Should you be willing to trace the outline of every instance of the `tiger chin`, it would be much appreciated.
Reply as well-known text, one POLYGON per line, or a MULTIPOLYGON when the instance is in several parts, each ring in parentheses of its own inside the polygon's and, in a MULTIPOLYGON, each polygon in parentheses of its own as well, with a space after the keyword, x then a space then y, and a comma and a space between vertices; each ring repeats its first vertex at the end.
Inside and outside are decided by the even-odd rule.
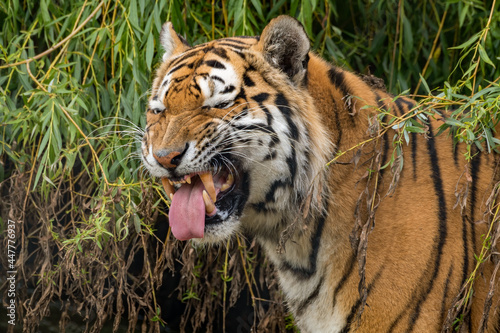
MULTIPOLYGON (((473 180, 464 214, 454 207, 456 186, 465 185, 463 174, 465 162, 460 159, 446 135, 433 136, 441 120, 430 119, 428 137, 413 135, 410 144, 403 147, 404 167, 394 193, 381 200, 376 212, 376 226, 370 234, 365 265, 367 293, 366 305, 360 318, 356 318, 361 302, 357 257, 349 238, 354 226, 357 201, 364 185, 371 148, 364 147, 356 167, 352 162, 355 152, 345 154, 344 162, 325 167, 337 152, 345 151, 370 138, 369 119, 382 108, 398 116, 412 109, 416 102, 406 97, 396 98, 352 73, 328 63, 310 51, 310 42, 301 24, 291 17, 281 16, 269 22, 260 37, 223 38, 192 47, 166 23, 161 30, 160 40, 164 50, 163 61, 156 72, 147 109, 147 124, 142 143, 142 160, 151 175, 160 179, 171 202, 169 214, 170 227, 175 238, 207 244, 222 243, 237 232, 256 237, 277 269, 282 289, 301 332, 439 332, 455 297, 475 265, 474 254, 479 252, 486 225, 472 222, 481 220, 492 181, 499 180, 494 168, 496 155, 479 154, 469 166, 473 180), (285 230, 291 234, 283 252, 278 255, 276 248, 285 230)), ((464 331, 478 331, 493 266, 490 261, 483 265, 482 277, 475 282, 472 307, 463 320, 464 331)), ((498 298, 495 294, 486 332, 498 331, 498 298)), ((387 133, 381 140, 382 159, 384 163, 390 159, 393 133, 387 133)), ((381 172, 378 194, 384 196, 391 182, 390 171, 381 172)))

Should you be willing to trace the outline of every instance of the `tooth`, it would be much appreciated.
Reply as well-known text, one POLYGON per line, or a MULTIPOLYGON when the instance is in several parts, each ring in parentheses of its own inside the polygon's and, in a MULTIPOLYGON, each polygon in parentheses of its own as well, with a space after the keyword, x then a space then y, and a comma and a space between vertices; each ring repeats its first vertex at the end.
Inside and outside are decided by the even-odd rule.
POLYGON ((221 186, 221 191, 223 192, 230 188, 234 182, 234 178, 232 174, 229 174, 227 178, 226 183, 221 186))
POLYGON ((230 186, 234 183, 234 178, 232 174, 229 174, 227 178, 226 183, 227 184, 230 186))
POLYGON ((206 190, 203 190, 203 201, 204 199, 206 213, 209 215, 212 214, 215 209, 215 205, 214 204, 210 198, 206 190))
POLYGON ((174 194, 170 193, 170 198, 172 202, 173 200, 173 195, 174 194))
POLYGON ((189 176, 187 176, 185 180, 188 184, 191 184, 191 177, 189 176))
MULTIPOLYGON (((170 180, 167 178, 163 178, 166 179, 167 179, 170 184, 171 185, 175 184, 170 180)), ((162 180, 163 182, 163 179, 162 180)))
POLYGON ((170 180, 166 177, 161 179, 162 180, 162 184, 164 188, 167 195, 168 196, 170 197, 174 195, 172 194, 175 193, 175 189, 172 184, 170 180))
POLYGON ((204 185, 207 192, 214 203, 216 202, 216 191, 214 185, 212 174, 209 172, 207 172, 199 175, 204 185))

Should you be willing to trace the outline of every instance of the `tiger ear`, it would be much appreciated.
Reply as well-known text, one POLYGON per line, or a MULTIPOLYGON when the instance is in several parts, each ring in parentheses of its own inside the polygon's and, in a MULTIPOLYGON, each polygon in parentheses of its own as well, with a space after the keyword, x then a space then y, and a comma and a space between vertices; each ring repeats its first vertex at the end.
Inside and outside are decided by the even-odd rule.
POLYGON ((279 16, 270 22, 263 31, 256 49, 262 52, 266 60, 274 67, 278 68, 288 76, 291 80, 297 84, 301 81, 307 69, 308 53, 310 49, 310 41, 301 23, 295 19, 289 16, 279 16))
POLYGON ((173 56, 184 52, 190 48, 190 46, 184 38, 176 33, 174 29, 171 22, 166 22, 162 27, 160 34, 160 42, 165 52, 164 51, 163 57, 163 61, 167 60, 173 56))

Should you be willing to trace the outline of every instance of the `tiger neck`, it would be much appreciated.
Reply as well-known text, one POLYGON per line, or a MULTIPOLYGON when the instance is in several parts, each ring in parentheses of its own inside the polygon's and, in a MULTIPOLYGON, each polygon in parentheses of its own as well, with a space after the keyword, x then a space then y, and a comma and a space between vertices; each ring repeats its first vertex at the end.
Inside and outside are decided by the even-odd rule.
MULTIPOLYGON (((352 216, 356 202, 346 202, 344 198, 337 200, 342 194, 352 190, 356 184, 351 182, 353 173, 353 168, 344 166, 333 166, 323 172, 320 189, 315 195, 321 198, 319 204, 321 208, 302 221, 303 207, 295 202, 287 210, 273 216, 261 217, 276 226, 274 232, 267 231, 256 235, 258 241, 262 244, 278 271, 282 284, 291 304, 298 283, 306 289, 308 285, 319 285, 318 279, 328 270, 340 270, 353 255, 349 237, 354 222, 352 216), (327 264, 321 260, 322 254, 326 257, 336 258, 327 264)), ((352 111, 345 98, 358 93, 343 87, 352 80, 361 80, 352 74, 336 68, 311 53, 309 68, 316 68, 307 74, 308 90, 314 104, 314 110, 309 110, 307 116, 308 120, 315 118, 321 120, 312 127, 333 144, 334 150, 346 150, 366 136, 368 124, 365 116, 359 117, 360 112, 369 112, 362 108, 364 103, 353 101, 352 108, 357 111, 352 111), (341 126, 346 123, 351 126, 341 126)), ((311 142, 309 156, 320 155, 324 149, 318 149, 315 142, 311 142)), ((331 149, 329 155, 325 158, 323 166, 334 157, 331 149)), ((346 154, 346 159, 352 158, 351 154, 346 154)))

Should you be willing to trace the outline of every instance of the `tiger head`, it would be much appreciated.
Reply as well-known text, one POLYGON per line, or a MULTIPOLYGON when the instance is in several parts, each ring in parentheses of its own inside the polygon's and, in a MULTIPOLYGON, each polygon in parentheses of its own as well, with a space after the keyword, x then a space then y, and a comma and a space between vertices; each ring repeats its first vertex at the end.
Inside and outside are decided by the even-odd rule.
POLYGON ((142 161, 153 177, 160 177, 167 194, 171 199, 169 219, 173 234, 180 240, 195 239, 210 243, 220 241, 239 231, 246 231, 268 235, 276 234, 287 216, 297 216, 300 207, 313 207, 318 197, 323 167, 331 150, 330 143, 314 108, 314 102, 307 90, 307 75, 310 43, 301 23, 290 17, 278 17, 267 26, 260 37, 225 38, 191 47, 174 31, 170 22, 163 25, 160 38, 164 51, 163 61, 156 73, 147 110, 147 124, 142 143, 142 161))

